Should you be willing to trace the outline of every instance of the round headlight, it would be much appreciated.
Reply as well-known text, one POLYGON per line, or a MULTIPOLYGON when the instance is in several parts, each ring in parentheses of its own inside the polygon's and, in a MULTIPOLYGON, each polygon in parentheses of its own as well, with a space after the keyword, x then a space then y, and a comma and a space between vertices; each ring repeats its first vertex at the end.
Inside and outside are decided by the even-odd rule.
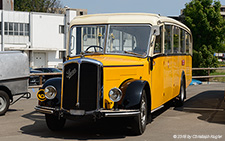
POLYGON ((109 92, 109 97, 112 101, 117 102, 121 100, 122 96, 122 91, 120 89, 116 88, 112 88, 109 92))
POLYGON ((57 91, 55 87, 53 86, 47 86, 45 89, 45 97, 48 99, 54 99, 57 93, 57 91))

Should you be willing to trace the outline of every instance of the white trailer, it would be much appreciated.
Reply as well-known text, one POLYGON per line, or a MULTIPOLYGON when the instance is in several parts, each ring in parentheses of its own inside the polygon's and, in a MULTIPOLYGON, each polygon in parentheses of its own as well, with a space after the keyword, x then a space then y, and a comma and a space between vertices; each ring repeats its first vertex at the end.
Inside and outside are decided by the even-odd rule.
POLYGON ((0 53, 0 115, 4 115, 8 109, 11 102, 11 104, 13 104, 21 98, 30 98, 30 94, 28 91, 28 87, 29 75, 30 75, 28 58, 26 54, 24 53, 13 51, 3 51, 1 52, 0 53), (15 100, 13 100, 13 97, 17 95, 21 96, 15 100))

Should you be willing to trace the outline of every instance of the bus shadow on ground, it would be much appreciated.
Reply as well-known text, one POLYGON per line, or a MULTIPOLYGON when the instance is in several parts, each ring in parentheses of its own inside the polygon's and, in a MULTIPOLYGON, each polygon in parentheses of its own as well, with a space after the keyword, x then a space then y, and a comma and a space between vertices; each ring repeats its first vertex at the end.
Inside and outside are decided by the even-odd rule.
POLYGON ((199 94, 195 96, 190 98, 191 99, 186 100, 183 107, 178 107, 173 109, 175 110, 192 113, 197 113, 201 115, 201 116, 198 117, 198 119, 206 121, 210 123, 212 123, 225 124, 225 108, 224 95, 224 91, 204 91, 206 92, 199 93, 199 94))
MULTIPOLYGON (((131 123, 131 120, 126 118, 105 118, 98 120, 95 122, 92 117, 79 118, 75 121, 67 120, 66 124, 63 130, 55 132, 50 131, 47 126, 45 120, 44 114, 41 114, 35 111, 24 115, 23 116, 24 118, 29 119, 34 121, 34 124, 25 126, 20 129, 23 134, 27 134, 41 137, 46 138, 72 139, 84 140, 94 139, 122 139, 127 137, 125 136, 133 136, 128 125, 131 123)), ((185 101, 184 106, 182 107, 175 107, 174 110, 185 112, 194 113, 198 113, 202 115, 197 118, 209 122, 216 123, 225 124, 225 102, 223 101, 224 91, 205 91, 185 101)), ((159 116, 161 115, 173 106, 172 101, 168 101, 164 106, 164 107, 152 113, 152 122, 159 116)), ((146 125, 151 127, 151 124, 146 125)))
POLYGON ((93 139, 122 139, 126 137, 127 136, 132 136, 132 135, 129 131, 126 122, 127 124, 127 119, 123 118, 104 118, 100 120, 95 121, 90 117, 86 117, 78 119, 75 121, 67 120, 66 123, 65 127, 60 131, 54 132, 49 130, 46 124, 44 114, 42 114, 38 113, 34 111, 32 112, 27 114, 22 116, 22 117, 35 121, 33 125, 27 125, 20 128, 23 134, 33 135, 34 136, 38 136, 42 138, 49 138, 70 139, 86 140, 93 139))
MULTIPOLYGON (((24 135, 25 134, 42 137, 43 138, 49 138, 70 139, 86 140, 93 139, 123 139, 127 137, 125 136, 134 136, 131 131, 129 126, 132 122, 132 118, 105 118, 95 121, 94 121, 92 117, 88 117, 80 118, 74 121, 68 120, 67 119, 65 127, 60 131, 54 132, 49 130, 46 124, 44 114, 41 114, 35 111, 32 112, 24 115, 21 117, 34 121, 34 124, 25 126, 20 128, 20 129, 24 135)), ((170 108, 170 104, 167 104, 165 107, 157 111, 152 114, 152 120, 153 120, 166 111, 170 108)), ((150 122, 147 126, 151 126, 150 122)))

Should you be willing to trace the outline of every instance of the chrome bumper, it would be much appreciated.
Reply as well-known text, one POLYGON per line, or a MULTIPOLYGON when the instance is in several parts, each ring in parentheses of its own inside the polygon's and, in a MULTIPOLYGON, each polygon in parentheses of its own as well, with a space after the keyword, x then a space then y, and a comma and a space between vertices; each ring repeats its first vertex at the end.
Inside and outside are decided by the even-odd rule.
POLYGON ((101 115, 101 117, 125 117, 136 116, 141 113, 140 112, 139 110, 134 109, 128 110, 130 109, 118 109, 106 110, 102 109, 93 111, 75 110, 66 110, 54 108, 43 106, 36 106, 35 109, 38 112, 46 114, 53 114, 60 113, 60 115, 64 114, 68 114, 72 116, 79 116, 92 115, 96 116, 97 115, 101 115))
POLYGON ((36 111, 41 113, 48 114, 53 114, 58 111, 54 108, 43 106, 36 106, 35 109, 36 111))

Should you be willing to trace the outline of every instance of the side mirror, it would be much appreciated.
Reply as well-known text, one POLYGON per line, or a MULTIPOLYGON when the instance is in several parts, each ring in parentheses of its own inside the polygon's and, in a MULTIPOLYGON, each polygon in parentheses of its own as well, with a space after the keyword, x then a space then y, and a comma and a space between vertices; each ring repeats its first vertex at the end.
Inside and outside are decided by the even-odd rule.
POLYGON ((86 33, 83 37, 83 40, 86 41, 87 41, 88 38, 86 33))
POLYGON ((156 35, 156 36, 160 35, 160 27, 158 26, 152 26, 151 30, 152 34, 152 35, 156 35))
POLYGON ((153 57, 148 57, 149 67, 149 74, 151 70, 152 72, 154 64, 153 61, 154 63, 153 57))

